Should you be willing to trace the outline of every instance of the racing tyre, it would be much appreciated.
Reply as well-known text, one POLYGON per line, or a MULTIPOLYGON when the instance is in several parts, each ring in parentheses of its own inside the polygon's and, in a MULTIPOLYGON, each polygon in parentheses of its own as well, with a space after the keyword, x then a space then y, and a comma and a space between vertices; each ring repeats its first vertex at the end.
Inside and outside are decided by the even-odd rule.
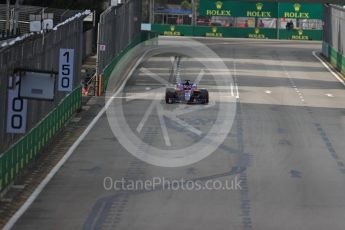
POLYGON ((209 95, 208 90, 204 89, 203 88, 200 92, 200 97, 202 101, 203 104, 208 104, 209 102, 209 95))
POLYGON ((175 89, 171 88, 167 88, 166 91, 165 96, 165 100, 167 104, 173 104, 175 100, 176 96, 175 89))

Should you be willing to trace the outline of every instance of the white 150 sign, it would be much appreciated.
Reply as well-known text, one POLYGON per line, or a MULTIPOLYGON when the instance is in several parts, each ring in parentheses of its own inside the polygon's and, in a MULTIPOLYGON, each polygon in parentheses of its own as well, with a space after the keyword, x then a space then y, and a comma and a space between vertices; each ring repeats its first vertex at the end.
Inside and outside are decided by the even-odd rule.
POLYGON ((58 87, 58 91, 61 91, 70 92, 73 90, 74 70, 74 49, 60 49, 59 62, 59 72, 58 87))

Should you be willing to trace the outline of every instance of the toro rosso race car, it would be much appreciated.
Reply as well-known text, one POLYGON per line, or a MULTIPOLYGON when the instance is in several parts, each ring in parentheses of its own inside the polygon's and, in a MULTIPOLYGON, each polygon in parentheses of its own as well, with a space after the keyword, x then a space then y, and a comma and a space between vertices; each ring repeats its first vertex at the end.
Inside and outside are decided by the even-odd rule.
POLYGON ((193 104, 191 103, 207 104, 209 101, 209 94, 207 89, 198 89, 197 85, 189 82, 191 81, 189 80, 185 80, 185 83, 178 83, 175 88, 168 88, 166 89, 165 100, 167 104, 180 103, 184 103, 193 104))

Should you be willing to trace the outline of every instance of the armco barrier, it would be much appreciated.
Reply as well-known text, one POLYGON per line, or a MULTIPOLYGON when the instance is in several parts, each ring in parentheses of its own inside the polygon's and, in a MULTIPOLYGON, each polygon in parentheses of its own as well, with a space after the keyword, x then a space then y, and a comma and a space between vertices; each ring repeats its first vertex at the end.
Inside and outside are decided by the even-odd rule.
POLYGON ((0 193, 10 184, 14 181, 14 180, 22 171, 26 166, 32 162, 40 152, 52 139, 61 129, 65 123, 81 105, 82 96, 81 87, 78 87, 71 93, 65 97, 57 107, 53 110, 40 122, 23 137, 8 149, 5 153, 0 156, 0 193))
POLYGON ((141 32, 140 36, 136 37, 133 41, 130 42, 128 46, 117 55, 105 69, 103 72, 102 79, 102 92, 105 92, 112 72, 116 65, 123 56, 129 51, 137 45, 144 41, 145 41, 156 36, 156 34, 155 33, 147 32, 141 32))

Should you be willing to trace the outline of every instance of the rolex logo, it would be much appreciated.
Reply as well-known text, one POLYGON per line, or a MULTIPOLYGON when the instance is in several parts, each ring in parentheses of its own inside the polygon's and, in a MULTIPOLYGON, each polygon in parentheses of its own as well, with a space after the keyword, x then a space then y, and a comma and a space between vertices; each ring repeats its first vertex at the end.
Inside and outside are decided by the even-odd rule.
POLYGON ((224 2, 218 1, 216 3, 216 8, 218 9, 222 9, 223 3, 224 2))
POLYGON ((176 28, 174 27, 176 26, 172 25, 171 24, 170 29, 173 33, 174 32, 176 28))
POLYGON ((259 34, 260 33, 260 29, 259 28, 255 28, 255 32, 254 30, 255 34, 259 34))
POLYGON ((303 30, 298 30, 298 35, 301 36, 303 35, 303 30))
POLYGON ((301 10, 301 4, 297 3, 296 2, 293 6, 295 11, 298 12, 301 10))
POLYGON ((217 27, 212 27, 212 31, 213 33, 217 33, 217 27))
POLYGON ((256 5, 256 9, 259 11, 261 11, 263 7, 263 3, 257 3, 256 5))

